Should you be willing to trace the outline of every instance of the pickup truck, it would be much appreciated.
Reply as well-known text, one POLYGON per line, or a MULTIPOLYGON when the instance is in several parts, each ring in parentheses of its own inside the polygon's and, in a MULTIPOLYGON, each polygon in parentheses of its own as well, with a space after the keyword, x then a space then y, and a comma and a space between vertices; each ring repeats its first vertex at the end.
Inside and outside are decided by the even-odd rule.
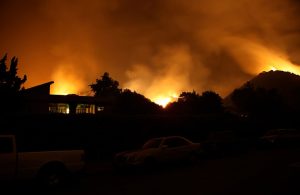
POLYGON ((84 150, 69 150, 45 151, 21 152, 17 150, 17 146, 16 139, 15 135, 0 135, 0 180, 25 179, 30 179, 28 178, 36 179, 41 184, 47 187, 55 187, 63 184, 71 178, 70 176, 75 173, 83 169, 84 165, 84 154, 85 156, 84 150))

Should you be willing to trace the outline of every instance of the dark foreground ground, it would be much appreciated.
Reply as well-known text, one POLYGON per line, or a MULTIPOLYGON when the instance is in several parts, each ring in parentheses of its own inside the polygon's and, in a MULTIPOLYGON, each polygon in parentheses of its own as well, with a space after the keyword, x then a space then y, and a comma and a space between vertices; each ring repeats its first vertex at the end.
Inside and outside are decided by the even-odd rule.
POLYGON ((8 192, 0 194, 42 194, 49 195, 53 194, 76 195, 124 194, 129 195, 141 195, 145 194, 166 195, 199 194, 203 195, 220 194, 247 194, 251 195, 262 194, 266 195, 269 194, 300 194, 300 163, 298 166, 294 164, 300 161, 300 148, 286 149, 260 150, 252 150, 242 155, 226 157, 215 159, 206 159, 200 160, 193 165, 185 165, 168 167, 146 173, 140 173, 142 172, 122 174, 115 172, 112 168, 109 162, 97 162, 89 163, 85 172, 79 179, 79 181, 69 186, 60 189, 52 190, 37 190, 31 182, 19 182, 7 185, 3 189, 8 192))

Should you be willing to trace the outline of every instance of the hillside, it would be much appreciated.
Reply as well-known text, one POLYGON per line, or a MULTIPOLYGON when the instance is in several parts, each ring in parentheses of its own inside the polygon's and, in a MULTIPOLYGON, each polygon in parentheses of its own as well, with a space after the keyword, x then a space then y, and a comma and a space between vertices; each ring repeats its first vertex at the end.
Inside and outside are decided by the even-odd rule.
POLYGON ((289 72, 279 71, 270 71, 268 72, 263 72, 249 81, 254 87, 259 88, 272 89, 276 89, 283 95, 289 95, 290 93, 294 93, 300 90, 300 76, 297 75, 289 72))
MULTIPOLYGON (((267 72, 263 72, 253 78, 244 84, 239 88, 236 89, 243 89, 249 84, 255 88, 255 89, 262 88, 269 90, 273 90, 272 89, 276 90, 281 97, 284 104, 289 109, 295 109, 300 108, 300 76, 297 75, 289 72, 279 71, 271 71, 267 72)), ((232 101, 232 95, 234 91, 224 99, 224 102, 225 106, 230 107, 234 107, 234 105, 232 101)))

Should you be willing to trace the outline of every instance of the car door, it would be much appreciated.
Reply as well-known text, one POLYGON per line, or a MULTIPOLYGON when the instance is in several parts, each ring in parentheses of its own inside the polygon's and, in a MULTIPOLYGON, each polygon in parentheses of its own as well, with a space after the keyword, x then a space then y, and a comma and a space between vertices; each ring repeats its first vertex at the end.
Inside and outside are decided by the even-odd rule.
POLYGON ((191 151, 191 143, 190 143, 186 140, 180 137, 172 137, 164 140, 162 152, 163 154, 164 161, 176 161, 185 159, 190 155, 191 151))
POLYGON ((16 167, 16 155, 14 143, 14 137, 12 136, 0 136, 0 180, 8 180, 12 179, 15 175, 16 167))

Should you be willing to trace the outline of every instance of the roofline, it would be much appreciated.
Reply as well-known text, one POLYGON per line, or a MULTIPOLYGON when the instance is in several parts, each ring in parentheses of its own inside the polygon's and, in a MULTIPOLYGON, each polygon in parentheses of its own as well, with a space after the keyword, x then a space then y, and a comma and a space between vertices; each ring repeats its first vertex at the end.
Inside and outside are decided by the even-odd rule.
POLYGON ((50 85, 51 85, 55 82, 53 81, 52 81, 38 85, 25 89, 26 90, 24 91, 29 90, 36 88, 45 86, 50 85))

